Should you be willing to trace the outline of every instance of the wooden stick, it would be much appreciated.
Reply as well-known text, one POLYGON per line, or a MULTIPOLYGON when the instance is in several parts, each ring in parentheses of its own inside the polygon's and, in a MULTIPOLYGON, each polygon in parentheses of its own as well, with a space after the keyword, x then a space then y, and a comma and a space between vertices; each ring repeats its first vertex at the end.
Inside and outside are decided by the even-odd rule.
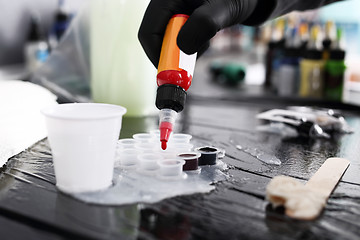
POLYGON ((285 214, 293 218, 304 220, 312 220, 319 216, 322 210, 326 204, 327 200, 351 162, 342 158, 329 158, 324 163, 308 182, 305 186, 293 178, 285 176, 278 176, 273 178, 267 186, 267 198, 275 207, 280 206, 285 206, 285 214))
POLYGON ((346 159, 342 158, 328 158, 324 163, 306 184, 306 187, 323 195, 327 199, 333 191, 339 181, 345 172, 349 165, 350 161, 346 159))

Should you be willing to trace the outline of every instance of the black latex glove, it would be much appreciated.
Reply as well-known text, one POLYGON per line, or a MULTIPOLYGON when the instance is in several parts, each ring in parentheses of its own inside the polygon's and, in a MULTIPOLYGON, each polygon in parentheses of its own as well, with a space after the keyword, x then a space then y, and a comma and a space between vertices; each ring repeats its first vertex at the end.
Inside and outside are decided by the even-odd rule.
POLYGON ((187 54, 192 54, 196 52, 200 54, 208 48, 210 39, 220 30, 226 27, 245 21, 253 12, 257 4, 258 0, 152 0, 147 9, 140 27, 138 36, 141 44, 145 52, 156 68, 158 65, 163 38, 167 24, 171 17, 175 14, 187 14, 191 16, 181 29, 178 36, 177 43, 180 49, 187 54))

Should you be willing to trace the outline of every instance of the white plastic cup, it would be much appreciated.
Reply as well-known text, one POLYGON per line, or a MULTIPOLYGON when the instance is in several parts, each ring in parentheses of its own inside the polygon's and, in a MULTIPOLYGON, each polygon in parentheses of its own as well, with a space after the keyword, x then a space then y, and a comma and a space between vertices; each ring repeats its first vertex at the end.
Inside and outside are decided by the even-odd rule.
POLYGON ((126 148, 128 149, 123 149, 119 151, 118 152, 117 160, 119 161, 121 167, 128 168, 134 167, 138 164, 139 160, 138 159, 138 155, 142 152, 136 149, 126 148))
POLYGON ((162 155, 164 159, 172 159, 176 158, 177 154, 179 154, 177 153, 179 152, 174 149, 168 149, 164 150, 160 149, 159 151, 161 155, 162 155))
POLYGON ((193 144, 187 143, 176 143, 172 142, 171 144, 170 142, 168 147, 170 151, 171 150, 178 152, 178 153, 183 152, 187 152, 192 151, 193 147, 193 144))
POLYGON ((173 134, 169 140, 172 143, 182 143, 187 144, 185 143, 190 143, 191 137, 192 139, 192 136, 188 134, 176 133, 174 134, 173 134))
POLYGON ((119 149, 134 149, 136 144, 137 142, 138 144, 138 141, 134 139, 130 138, 126 138, 124 139, 120 139, 117 144, 119 149))
POLYGON ((74 103, 70 104, 61 104, 54 106, 50 106, 40 111, 45 115, 49 141, 52 153, 57 186, 61 191, 69 193, 96 191, 109 187, 112 183, 114 162, 117 142, 120 133, 122 120, 122 116, 126 113, 126 109, 120 106, 106 104, 88 103, 74 103))
POLYGON ((139 162, 139 166, 140 166, 139 170, 142 171, 154 171, 159 169, 158 161, 163 160, 163 158, 161 155, 152 153, 143 153, 145 154, 141 154, 138 156, 139 162))
POLYGON ((144 143, 152 142, 154 138, 154 136, 152 134, 148 133, 138 133, 133 135, 133 138, 139 142, 144 143))
POLYGON ((151 130, 150 133, 154 138, 159 139, 160 139, 160 130, 158 129, 153 129, 155 130, 151 130))
POLYGON ((182 175, 183 171, 183 166, 185 163, 185 161, 181 159, 165 159, 167 160, 162 160, 158 161, 159 167, 160 165, 159 176, 166 177, 178 177, 182 175))
POLYGON ((137 143, 135 144, 135 148, 143 152, 144 153, 154 153, 156 151, 157 145, 155 143, 145 142, 143 143, 137 143))

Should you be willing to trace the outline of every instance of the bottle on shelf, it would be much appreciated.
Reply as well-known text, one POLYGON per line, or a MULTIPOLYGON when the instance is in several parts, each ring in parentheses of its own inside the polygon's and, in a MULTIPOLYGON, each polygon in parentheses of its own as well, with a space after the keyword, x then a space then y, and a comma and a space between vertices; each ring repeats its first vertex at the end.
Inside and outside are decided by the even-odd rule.
POLYGON ((323 98, 323 88, 324 82, 323 78, 324 74, 324 66, 323 53, 320 46, 321 34, 321 30, 319 25, 315 24, 311 29, 311 33, 307 48, 304 54, 304 58, 300 61, 300 84, 299 95, 302 97, 319 98, 323 98))
POLYGON ((32 74, 37 68, 43 64, 47 58, 49 54, 49 47, 44 34, 42 30, 40 22, 40 18, 33 14, 30 21, 30 29, 28 34, 27 41, 24 47, 24 53, 25 63, 27 70, 32 74))
POLYGON ((301 41, 299 32, 298 28, 292 27, 290 33, 286 38, 284 53, 279 70, 278 81, 278 91, 277 91, 280 96, 296 96, 298 92, 299 78, 299 64, 301 56, 301 41))
POLYGON ((343 88, 344 82, 344 73, 346 68, 345 61, 345 51, 340 47, 340 43, 342 38, 342 33, 341 29, 337 29, 337 36, 335 41, 333 42, 332 47, 329 52, 329 58, 325 64, 325 70, 324 81, 325 85, 324 90, 324 94, 326 99, 337 101, 342 101, 343 88))

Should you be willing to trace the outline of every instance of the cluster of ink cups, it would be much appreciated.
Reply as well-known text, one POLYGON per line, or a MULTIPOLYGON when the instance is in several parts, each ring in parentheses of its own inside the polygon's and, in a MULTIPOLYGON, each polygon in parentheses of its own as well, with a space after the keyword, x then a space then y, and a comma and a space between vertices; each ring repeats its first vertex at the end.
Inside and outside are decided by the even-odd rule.
POLYGON ((140 173, 151 176, 155 176, 161 179, 176 180, 186 178, 187 174, 183 171, 190 173, 200 173, 201 169, 198 166, 207 165, 214 165, 217 163, 217 159, 223 152, 217 148, 208 146, 193 149, 194 145, 190 142, 192 137, 192 136, 188 134, 175 133, 170 136, 167 149, 162 151, 159 140, 160 138, 158 130, 154 130, 149 133, 142 133, 134 134, 132 138, 120 139, 118 142, 115 165, 123 169, 133 169, 140 173))

